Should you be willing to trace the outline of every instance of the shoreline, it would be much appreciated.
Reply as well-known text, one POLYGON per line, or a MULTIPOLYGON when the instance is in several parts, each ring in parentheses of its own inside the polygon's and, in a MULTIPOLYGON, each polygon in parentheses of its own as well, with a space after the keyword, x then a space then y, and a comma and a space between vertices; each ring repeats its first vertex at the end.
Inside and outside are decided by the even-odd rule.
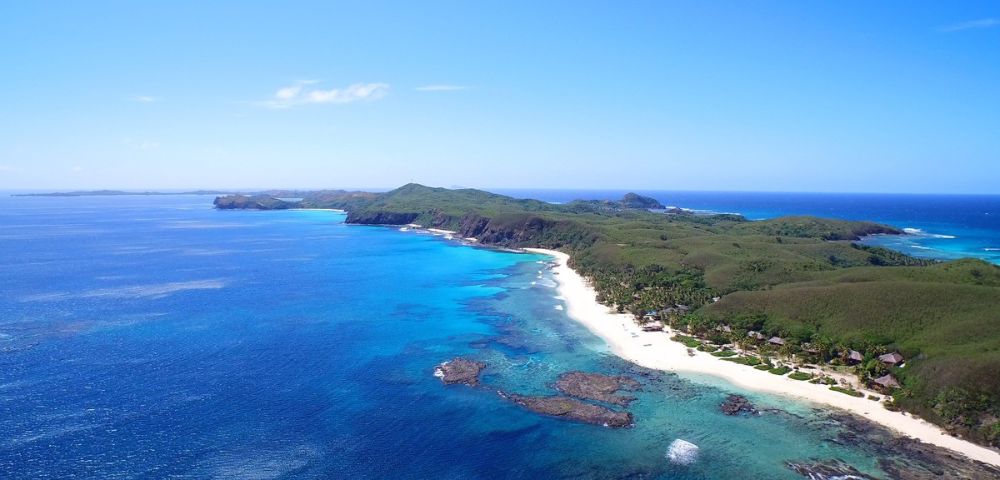
POLYGON ((656 332, 645 332, 636 324, 631 315, 614 313, 596 301, 596 293, 587 280, 567 265, 569 255, 558 251, 526 247, 524 251, 547 255, 556 259, 558 263, 554 270, 558 294, 565 300, 566 314, 606 342, 611 352, 628 361, 647 368, 665 371, 704 374, 720 379, 747 390, 777 394, 841 409, 879 424, 903 435, 959 453, 970 459, 1000 467, 1000 452, 952 436, 935 425, 905 413, 886 410, 880 402, 854 397, 830 390, 825 386, 792 379, 719 359, 705 352, 695 351, 695 356, 690 356, 685 346, 670 339, 672 331, 656 332))

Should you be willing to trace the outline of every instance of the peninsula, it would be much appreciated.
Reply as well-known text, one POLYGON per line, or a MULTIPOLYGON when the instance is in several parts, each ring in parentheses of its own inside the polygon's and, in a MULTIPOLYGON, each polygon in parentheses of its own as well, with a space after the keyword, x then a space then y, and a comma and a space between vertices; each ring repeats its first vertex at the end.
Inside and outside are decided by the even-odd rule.
MULTIPOLYGON (((865 246, 854 242, 869 234, 904 234, 894 227, 875 223, 808 217, 787 217, 751 222, 738 215, 699 215, 680 209, 665 210, 656 200, 632 194, 619 201, 577 201, 561 204, 514 198, 473 189, 450 190, 410 184, 384 193, 333 190, 301 193, 291 200, 267 194, 218 196, 214 204, 221 209, 333 208, 347 211, 347 223, 365 225, 412 225, 452 232, 455 237, 473 239, 480 245, 507 248, 540 248, 566 255, 559 262, 585 278, 604 310, 630 320, 631 327, 614 318, 616 329, 643 335, 659 335, 695 361, 730 363, 755 374, 764 373, 810 387, 825 386, 845 399, 863 398, 873 408, 910 412, 943 428, 953 435, 995 448, 1000 445, 1000 336, 1000 267, 975 259, 941 262, 918 259, 890 250, 865 246)), ((647 355, 642 364, 670 369, 647 355)), ((620 343, 611 345, 621 354, 625 347, 620 343)))

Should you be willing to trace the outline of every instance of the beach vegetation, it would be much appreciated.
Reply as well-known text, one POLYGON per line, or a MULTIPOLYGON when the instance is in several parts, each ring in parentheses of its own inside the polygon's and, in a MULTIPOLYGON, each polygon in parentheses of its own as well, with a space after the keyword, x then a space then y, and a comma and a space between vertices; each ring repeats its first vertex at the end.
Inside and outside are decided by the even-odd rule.
POLYGON ((677 334, 670 338, 675 341, 679 342, 683 344, 689 348, 698 348, 702 346, 702 342, 695 338, 694 337, 677 334))
POLYGON ((790 367, 783 365, 781 366, 772 368, 767 371, 770 373, 776 375, 784 375, 788 373, 792 370, 790 367))
POLYGON ((862 392, 858 391, 854 389, 837 386, 831 386, 830 390, 849 395, 855 397, 861 398, 866 395, 862 392))

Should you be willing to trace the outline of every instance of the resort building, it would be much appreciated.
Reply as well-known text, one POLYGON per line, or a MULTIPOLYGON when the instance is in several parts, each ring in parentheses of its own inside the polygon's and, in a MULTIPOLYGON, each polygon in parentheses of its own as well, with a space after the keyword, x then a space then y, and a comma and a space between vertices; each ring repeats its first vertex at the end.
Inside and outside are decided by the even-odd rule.
POLYGON ((663 331, 664 327, 661 321, 652 321, 646 323, 641 326, 644 331, 663 331))
POLYGON ((902 355, 897 352, 893 352, 891 353, 885 354, 878 357, 879 361, 891 366, 897 365, 903 362, 904 358, 902 355))
POLYGON ((846 360, 850 364, 856 364, 862 362, 864 359, 864 355, 859 352, 855 350, 850 350, 846 360))
POLYGON ((900 385, 893 375, 889 374, 884 375, 884 376, 874 379, 873 382, 881 387, 886 389, 899 388, 900 385))

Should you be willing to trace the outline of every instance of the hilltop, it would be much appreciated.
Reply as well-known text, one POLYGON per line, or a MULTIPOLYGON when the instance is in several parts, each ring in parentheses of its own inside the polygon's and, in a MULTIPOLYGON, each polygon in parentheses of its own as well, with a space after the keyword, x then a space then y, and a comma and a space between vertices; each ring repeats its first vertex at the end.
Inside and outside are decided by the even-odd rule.
POLYGON ((837 365, 851 349, 862 353, 865 359, 855 369, 864 381, 889 371, 902 382, 892 406, 910 410, 955 432, 992 445, 1000 445, 1000 350, 1000 267, 974 259, 946 262, 923 261, 891 250, 861 246, 853 241, 870 234, 902 234, 897 228, 875 223, 808 217, 787 217, 751 222, 737 215, 667 214, 657 202, 630 195, 617 202, 582 200, 561 204, 509 197, 472 189, 451 190, 410 184, 385 193, 330 191, 307 193, 299 201, 229 196, 216 199, 218 208, 336 208, 348 210, 347 223, 371 225, 414 224, 457 231, 462 237, 474 237, 483 245, 514 248, 541 247, 569 252, 573 268, 592 280, 600 302, 640 318, 649 316, 694 333, 719 337, 719 342, 743 342, 751 331, 788 340, 782 352, 837 365), (890 368, 874 360, 878 354, 899 351, 907 361, 905 368, 890 368))

